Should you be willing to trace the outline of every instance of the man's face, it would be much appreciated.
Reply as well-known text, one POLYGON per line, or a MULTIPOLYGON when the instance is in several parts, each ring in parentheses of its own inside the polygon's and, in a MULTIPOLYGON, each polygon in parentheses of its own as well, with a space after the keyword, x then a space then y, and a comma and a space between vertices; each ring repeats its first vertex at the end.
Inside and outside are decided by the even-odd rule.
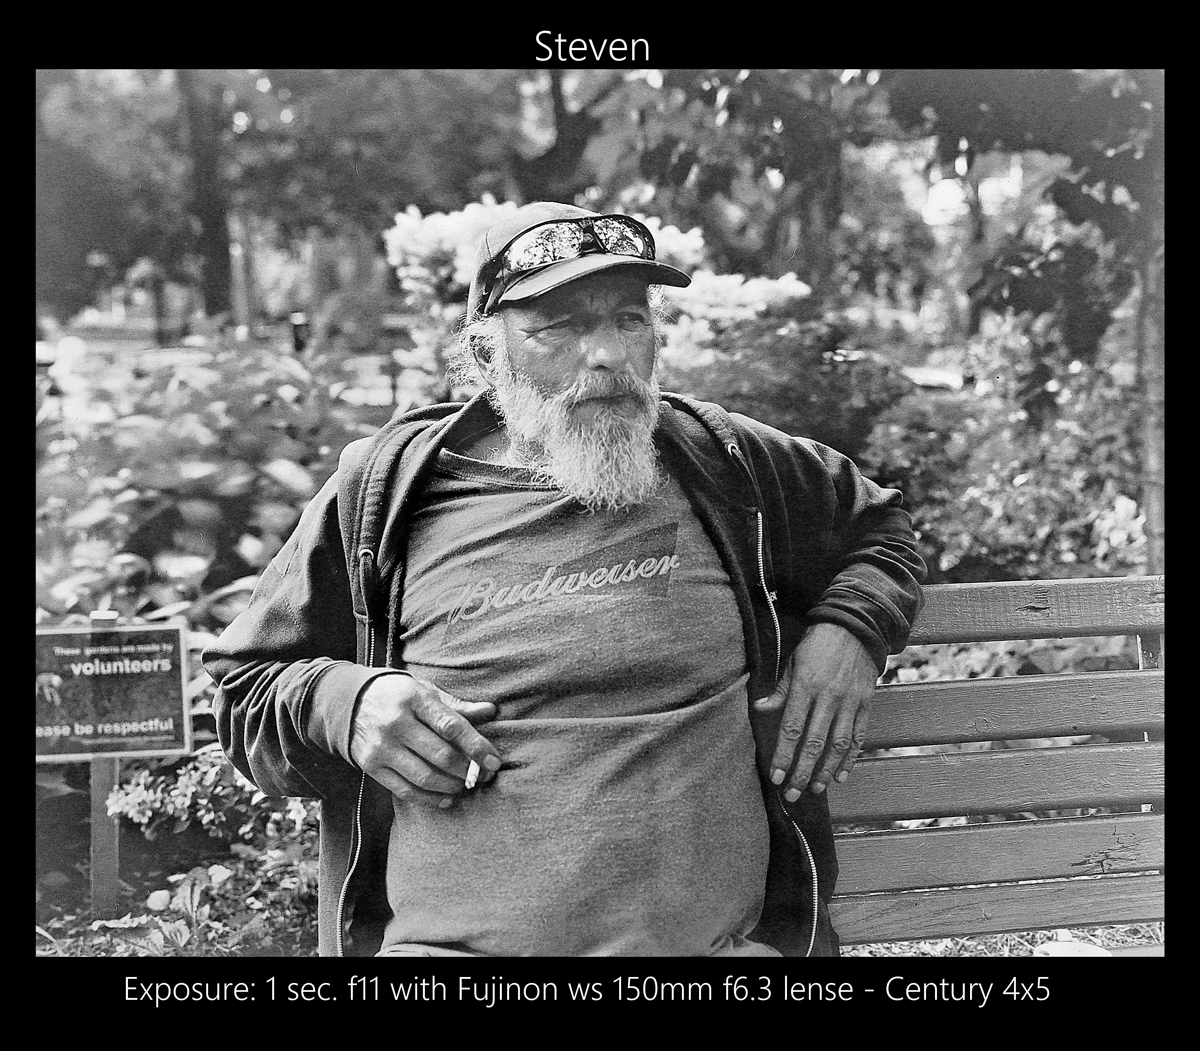
POLYGON ((501 312, 506 336, 507 359, 513 371, 527 380, 546 398, 561 394, 575 385, 583 397, 573 409, 577 419, 594 419, 603 408, 627 416, 634 410, 618 386, 632 377, 644 384, 652 379, 656 362, 654 316, 648 304, 646 283, 638 278, 602 273, 575 281, 533 299, 504 307, 501 312))
POLYGON ((646 282, 636 278, 600 274, 570 283, 527 302, 501 309, 505 341, 484 371, 493 387, 492 396, 505 420, 514 460, 532 467, 590 508, 615 508, 641 502, 655 491, 661 478, 651 437, 657 416, 655 316, 648 304, 646 282))

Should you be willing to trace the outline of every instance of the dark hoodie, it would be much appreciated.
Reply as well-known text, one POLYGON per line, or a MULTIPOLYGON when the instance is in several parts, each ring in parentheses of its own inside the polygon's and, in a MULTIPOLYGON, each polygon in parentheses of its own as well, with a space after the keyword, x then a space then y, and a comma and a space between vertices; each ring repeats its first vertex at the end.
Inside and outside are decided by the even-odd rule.
MULTIPOLYGON (((320 954, 373 956, 389 918, 384 871, 392 808, 388 792, 356 768, 350 758, 351 723, 357 699, 368 681, 404 666, 396 644, 399 619, 392 611, 402 590, 405 519, 439 450, 489 422, 490 405, 480 396, 465 405, 437 405, 400 416, 374 437, 347 446, 337 473, 309 504, 291 538, 264 572, 248 607, 202 656, 218 687, 214 705, 220 742, 230 760, 266 794, 322 799, 319 899, 320 954), (374 593, 393 597, 381 608, 351 589, 358 586, 364 505, 382 530, 374 593), (356 481, 366 472, 373 480, 369 488, 356 481), (358 494, 357 506, 348 507, 347 492, 358 494)), ((750 699, 767 696, 805 628, 819 621, 841 625, 861 640, 882 673, 888 654, 902 651, 922 602, 920 584, 925 572, 900 492, 867 481, 848 458, 816 442, 794 437, 711 404, 664 394, 655 440, 664 466, 678 480, 730 576, 744 628, 750 699)), ((806 791, 795 804, 786 803, 767 777, 779 721, 751 713, 770 832, 771 854, 763 913, 753 936, 787 955, 836 955, 838 943, 825 910, 838 876, 827 799, 806 791)))

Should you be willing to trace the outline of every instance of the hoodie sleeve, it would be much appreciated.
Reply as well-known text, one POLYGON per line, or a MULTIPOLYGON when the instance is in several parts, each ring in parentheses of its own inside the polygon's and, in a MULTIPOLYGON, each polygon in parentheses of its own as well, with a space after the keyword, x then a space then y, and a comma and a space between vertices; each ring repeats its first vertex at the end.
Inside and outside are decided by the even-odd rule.
POLYGON ((267 794, 321 798, 357 774, 349 758, 351 721, 357 700, 367 683, 390 670, 356 665, 356 628, 336 507, 337 479, 335 474, 307 507, 290 539, 263 573, 248 606, 202 654, 203 664, 217 685, 214 706, 219 742, 233 764, 267 794))
POLYGON ((911 519, 899 490, 881 487, 863 476, 851 459, 830 448, 807 439, 791 437, 744 417, 736 418, 750 431, 742 436, 752 458, 770 534, 770 574, 779 593, 783 614, 806 623, 827 622, 839 624, 857 637, 869 651, 882 674, 888 654, 903 651, 923 601, 920 587, 928 571, 917 550, 911 519))

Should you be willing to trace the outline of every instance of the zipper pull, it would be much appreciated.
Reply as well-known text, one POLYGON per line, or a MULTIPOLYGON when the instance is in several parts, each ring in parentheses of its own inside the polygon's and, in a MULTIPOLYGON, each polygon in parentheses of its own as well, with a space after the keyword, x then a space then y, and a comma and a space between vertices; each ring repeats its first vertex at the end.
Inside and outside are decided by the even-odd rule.
POLYGON ((373 552, 368 547, 359 550, 360 590, 364 611, 370 620, 372 600, 376 584, 376 578, 373 552))
POLYGON ((377 583, 373 553, 368 547, 359 550, 360 590, 365 616, 365 652, 359 654, 360 660, 367 666, 374 667, 377 641, 374 620, 372 613, 372 602, 377 590, 377 583))
MULTIPOLYGON (((753 493, 755 498, 761 499, 752 473, 739 446, 734 442, 729 442, 725 447, 727 452, 737 463, 747 487, 748 492, 753 493)), ((760 509, 756 506, 747 508, 752 519, 758 515, 760 509)))

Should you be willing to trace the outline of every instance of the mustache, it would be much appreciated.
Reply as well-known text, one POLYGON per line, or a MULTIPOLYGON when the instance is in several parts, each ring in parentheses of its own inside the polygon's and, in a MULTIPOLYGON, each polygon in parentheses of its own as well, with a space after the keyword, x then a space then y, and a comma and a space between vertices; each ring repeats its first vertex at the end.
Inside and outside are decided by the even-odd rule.
POLYGON ((628 372, 608 374, 590 374, 582 377, 558 395, 553 400, 563 407, 571 408, 585 401, 600 398, 608 398, 626 396, 645 402, 652 399, 652 385, 628 372))

